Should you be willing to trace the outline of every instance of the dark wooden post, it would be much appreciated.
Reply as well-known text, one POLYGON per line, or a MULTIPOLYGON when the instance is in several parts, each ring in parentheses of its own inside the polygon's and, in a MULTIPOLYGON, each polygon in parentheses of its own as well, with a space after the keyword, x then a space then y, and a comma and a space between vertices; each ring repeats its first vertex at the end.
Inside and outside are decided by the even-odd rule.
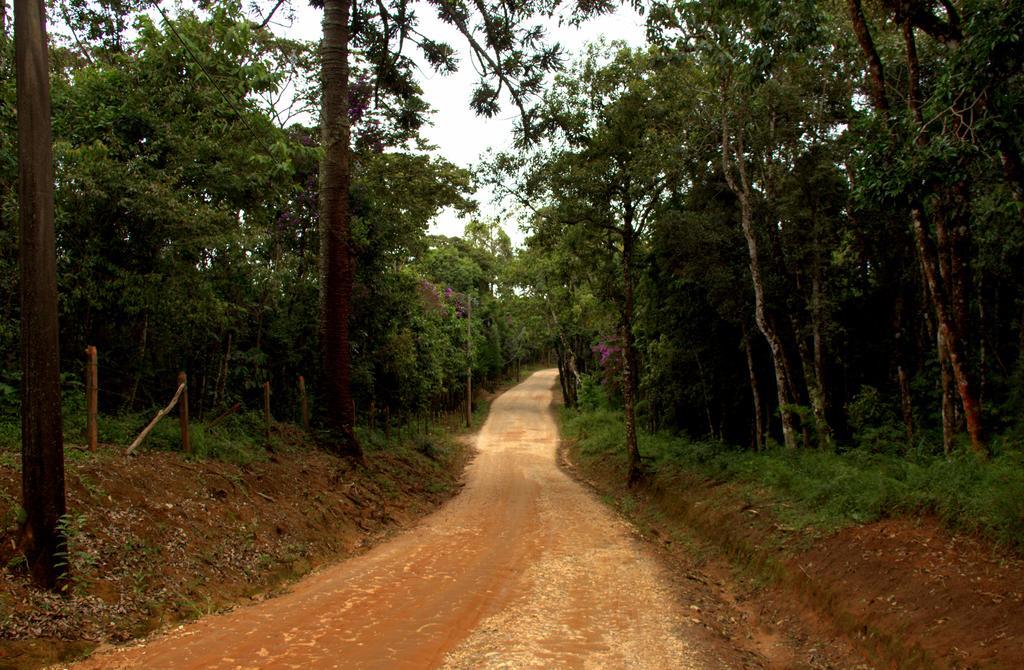
POLYGON ((304 431, 308 432, 310 427, 309 424, 310 419, 309 414, 309 409, 304 376, 300 375, 298 379, 301 407, 301 418, 304 431))
POLYGON ((88 447, 91 452, 96 452, 98 444, 98 356, 96 347, 91 345, 85 349, 86 357, 85 381, 86 387, 86 434, 88 447))
POLYGON ((184 453, 192 454, 189 431, 189 411, 188 396, 187 375, 183 371, 178 374, 178 384, 183 387, 181 397, 179 401, 179 417, 182 446, 184 453))

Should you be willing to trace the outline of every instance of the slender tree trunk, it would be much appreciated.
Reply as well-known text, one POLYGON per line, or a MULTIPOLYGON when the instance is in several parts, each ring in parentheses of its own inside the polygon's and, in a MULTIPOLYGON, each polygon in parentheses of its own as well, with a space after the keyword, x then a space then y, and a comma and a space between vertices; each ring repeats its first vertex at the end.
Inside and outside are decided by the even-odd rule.
POLYGON ((558 367, 560 388, 565 406, 572 409, 575 405, 569 392, 568 387, 568 379, 563 350, 560 344, 556 342, 555 346, 556 352, 556 362, 558 367))
POLYGON ((148 310, 143 315, 143 322, 138 345, 137 368, 128 397, 127 408, 129 410, 133 409, 134 407, 144 368, 148 338, 148 310))
POLYGON ((907 372, 901 360, 897 365, 897 378, 900 394, 901 413, 906 432, 908 445, 910 447, 914 446, 915 438, 915 431, 913 415, 912 399, 907 372))
POLYGON ((861 0, 847 0, 847 3, 856 37, 867 59, 871 83, 871 91, 873 103, 876 109, 884 115, 888 115, 889 109, 889 103, 885 88, 884 67, 876 49, 861 6, 861 0))
POLYGON ((906 432, 908 447, 912 447, 915 441, 915 427, 914 423, 912 398, 906 364, 906 356, 905 351, 908 345, 904 323, 904 302, 901 295, 896 302, 893 323, 896 343, 895 348, 895 360, 897 380, 900 396, 901 413, 906 432))
POLYGON ((633 232, 631 216, 627 213, 623 229, 622 267, 624 286, 624 297, 622 317, 623 356, 624 364, 624 392, 626 440, 628 463, 628 484, 632 486, 642 479, 641 461, 637 443, 635 407, 637 394, 637 380, 638 374, 633 331, 634 299, 633 270, 632 266, 634 247, 633 232))
MULTIPOLYGON (((945 351, 961 401, 973 450, 980 455, 987 455, 988 451, 983 431, 980 406, 970 379, 965 352, 964 333, 957 328, 948 287, 943 285, 940 264, 941 258, 934 248, 923 218, 923 205, 914 201, 911 205, 911 219, 918 255, 922 265, 935 316, 940 359, 945 351)), ((868 60, 873 82, 873 100, 876 110, 887 117, 889 108, 885 93, 880 59, 864 19, 859 0, 848 0, 854 27, 861 48, 868 60)), ((912 26, 908 21, 903 26, 908 72, 908 109, 921 128, 916 139, 919 144, 927 144, 928 137, 923 126, 920 105, 920 70, 912 26)), ((945 223, 943 212, 938 212, 936 220, 940 237, 945 223)))
POLYGON ((710 402, 703 367, 699 356, 695 351, 694 355, 698 370, 699 379, 704 403, 705 411, 708 427, 708 433, 709 437, 715 435, 715 430, 712 412, 711 411, 710 402))
POLYGON ((752 340, 749 333, 744 329, 744 348, 746 356, 753 406, 755 435, 755 449, 760 450, 764 448, 765 444, 765 433, 763 417, 762 403, 754 360, 752 346, 752 340))
POLYGON ((995 351, 990 340, 991 332, 991 320, 986 297, 986 284, 984 272, 980 270, 975 275, 977 279, 975 283, 976 291, 975 297, 978 307, 978 336, 977 341, 979 349, 978 387, 979 401, 984 407, 989 398, 990 390, 990 380, 989 369, 991 352, 995 351))
POLYGON ((943 444, 944 452, 947 457, 951 455, 955 447, 955 437, 958 431, 957 427, 956 406, 956 394, 952 371, 950 365, 948 351, 948 345, 944 340, 941 328, 937 333, 936 344, 939 362, 942 395, 941 414, 943 433, 943 444))
POLYGON ((983 432, 980 404, 977 400, 968 372, 964 354, 963 343, 947 303, 936 256, 925 226, 920 206, 916 204, 912 208, 912 218, 917 244, 936 317, 940 341, 939 346, 945 350, 961 401, 971 441, 972 450, 979 455, 987 455, 988 451, 983 432))
MULTIPOLYGON (((820 242, 815 239, 815 260, 812 272, 811 303, 810 307, 812 328, 814 388, 811 400, 814 411, 820 448, 831 450, 834 446, 834 432, 829 420, 830 409, 825 337, 824 333, 826 320, 824 302, 824 265, 821 259, 820 242)), ((812 387, 808 384, 809 392, 812 387)))
POLYGON ((753 216, 750 187, 743 155, 743 134, 741 129, 737 136, 736 163, 739 175, 739 183, 734 179, 730 165, 731 144, 728 125, 723 116, 722 156, 723 169, 728 185, 739 200, 741 225, 748 249, 749 265, 755 296, 755 321, 760 331, 767 341, 772 355, 785 446, 790 449, 797 448, 795 420, 789 396, 790 379, 785 370, 785 350, 781 339, 767 317, 757 238, 753 226, 753 216))
POLYGON ((321 127, 324 155, 320 168, 321 311, 320 330, 323 366, 322 375, 323 419, 325 426, 333 436, 325 447, 361 458, 363 454, 354 432, 355 417, 351 391, 351 354, 349 336, 354 265, 350 225, 349 197, 351 177, 349 101, 349 69, 348 65, 350 5, 348 0, 324 0, 322 58, 322 96, 321 127), (339 436, 343 444, 335 443, 339 436))
POLYGON ((218 370, 218 374, 215 386, 215 392, 214 405, 216 406, 224 401, 226 389, 226 384, 229 368, 229 363, 232 346, 232 339, 233 335, 229 331, 227 338, 223 359, 218 370))
POLYGON ((556 334, 555 351, 559 361, 560 375, 564 377, 563 393, 568 407, 576 407, 578 398, 577 390, 580 385, 580 375, 576 363, 576 358, 572 344, 565 336, 553 307, 549 303, 548 308, 552 323, 556 334))
MULTIPOLYGON (((959 221, 951 232, 947 225, 947 213, 941 209, 935 213, 935 222, 938 250, 934 247, 923 219, 923 207, 919 201, 911 204, 911 217, 918 249, 933 305, 940 337, 940 344, 944 346, 960 398, 973 450, 978 455, 987 456, 988 450, 983 428, 980 405, 967 361, 968 314, 967 299, 969 292, 964 248, 969 230, 967 221, 959 221)), ((912 26, 906 22, 903 30, 908 64, 909 82, 908 102, 916 122, 922 126, 917 138, 920 144, 928 144, 928 137, 923 126, 920 105, 920 70, 912 26)), ((965 216, 962 207, 966 198, 966 183, 961 180, 953 189, 951 208, 958 219, 965 216)))
MULTIPOLYGON (((817 440, 819 448, 829 448, 831 444, 831 430, 828 424, 825 412, 824 390, 821 379, 818 374, 817 358, 806 340, 801 333, 795 318, 791 322, 794 329, 799 358, 807 392, 807 398, 811 408, 814 419, 817 440)), ((805 446, 809 446, 808 426, 802 425, 804 436, 805 446)), ((798 397, 794 387, 790 392, 792 397, 798 397)), ((788 373, 790 380, 793 380, 793 375, 788 373)))
POLYGON ((40 587, 55 588, 68 578, 68 566, 59 567, 61 553, 66 555, 66 539, 59 529, 59 520, 66 513, 59 358, 58 302, 54 221, 54 189, 48 51, 43 0, 16 0, 14 7, 16 49, 21 299, 22 502, 26 517, 22 529, 22 547, 32 579, 40 587))

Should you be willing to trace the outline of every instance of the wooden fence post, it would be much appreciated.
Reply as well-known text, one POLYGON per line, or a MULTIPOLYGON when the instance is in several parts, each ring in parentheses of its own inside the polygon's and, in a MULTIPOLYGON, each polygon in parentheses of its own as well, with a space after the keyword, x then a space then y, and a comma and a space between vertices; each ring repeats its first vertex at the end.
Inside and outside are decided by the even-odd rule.
POLYGON ((183 388, 182 395, 179 402, 179 415, 181 439, 183 451, 188 454, 192 453, 189 430, 189 416, 187 378, 187 374, 183 371, 178 374, 178 385, 183 388))
POLYGON ((86 408, 87 412, 86 423, 86 432, 88 447, 91 452, 96 452, 98 445, 98 356, 96 346, 89 345, 85 351, 87 356, 85 377, 86 387, 86 408))
POLYGON ((310 422, 308 401, 304 377, 305 376, 299 375, 298 379, 298 383, 300 395, 301 407, 301 418, 304 431, 309 432, 309 422, 310 422))
POLYGON ((269 445, 270 439, 271 423, 270 400, 270 382, 266 381, 263 385, 264 413, 265 423, 265 435, 266 441, 269 445))

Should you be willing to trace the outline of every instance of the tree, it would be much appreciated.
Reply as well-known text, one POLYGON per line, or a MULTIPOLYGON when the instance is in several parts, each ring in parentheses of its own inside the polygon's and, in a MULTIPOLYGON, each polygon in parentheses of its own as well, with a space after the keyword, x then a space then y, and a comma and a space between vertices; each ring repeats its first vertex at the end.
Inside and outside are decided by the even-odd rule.
POLYGON ((320 328, 324 408, 323 416, 326 426, 340 435, 342 442, 336 445, 330 439, 327 446, 362 458, 362 450, 354 434, 355 412, 350 383, 351 355, 349 332, 354 265, 350 226, 349 197, 351 179, 350 164, 349 74, 350 0, 324 0, 324 35, 321 58, 323 71, 322 82, 321 143, 324 150, 320 171, 320 193, 321 295, 320 328))
MULTIPOLYGON (((1002 219, 1001 207, 992 207, 986 193, 1006 194, 1020 215, 1020 77, 1024 64, 1018 50, 1007 46, 1020 40, 1020 3, 969 3, 881 2, 881 14, 895 31, 872 29, 860 0, 847 0, 853 31, 869 72, 874 131, 879 140, 868 145, 862 169, 867 192, 893 200, 911 229, 935 326, 936 351, 946 392, 943 397, 952 400, 954 386, 973 451, 983 457, 989 453, 981 398, 987 372, 981 360, 985 346, 973 322, 984 314, 986 298, 978 293, 985 279, 974 266, 979 222, 1002 219), (895 108, 889 99, 895 91, 907 103, 895 108), (883 64, 889 54, 896 62, 883 64), (930 39, 918 42, 918 34, 930 39)), ((956 425, 952 401, 944 402, 944 443, 950 452, 956 425)))
MULTIPOLYGON (((404 52, 408 44, 416 44, 429 64, 440 72, 451 72, 457 67, 453 48, 417 32, 417 17, 408 0, 359 4, 353 13, 350 0, 324 0, 324 38, 322 46, 322 94, 321 129, 325 154, 321 169, 321 301, 320 324, 324 389, 324 420, 328 428, 342 437, 345 450, 360 454, 353 430, 355 418, 351 388, 351 354, 349 324, 354 269, 348 203, 350 176, 349 41, 360 47, 372 74, 371 83, 376 98, 397 100, 393 113, 400 127, 412 132, 423 122, 425 108, 413 79, 414 63, 404 52)), ((498 113, 502 92, 509 94, 521 116, 521 137, 528 142, 535 138, 534 115, 530 101, 543 85, 544 74, 560 65, 559 47, 545 44, 543 28, 529 21, 536 14, 552 16, 562 3, 556 0, 539 10, 524 0, 500 0, 494 3, 435 0, 431 3, 441 20, 457 29, 469 45, 481 78, 469 104, 485 117, 498 113)), ((610 3, 577 3, 573 19, 577 20, 611 9, 610 3)))
POLYGON ((26 514, 22 531, 24 552, 34 583, 52 589, 68 577, 66 566, 61 567, 61 556, 66 554, 66 538, 60 530, 59 520, 66 513, 61 408, 57 281, 54 224, 54 190, 48 53, 44 3, 40 0, 15 0, 15 34, 17 73, 19 196, 21 288, 22 446, 22 504, 26 514))
MULTIPOLYGON (((524 187, 527 197, 552 205, 534 220, 536 226, 557 226, 580 238, 576 251, 605 269, 615 268, 618 277, 601 275, 599 292, 616 303, 619 315, 617 334, 622 344, 623 373, 622 377, 629 483, 636 484, 642 475, 636 432, 636 415, 640 372, 634 332, 637 276, 647 232, 655 212, 674 185, 677 145, 671 130, 677 129, 679 109, 647 103, 655 95, 656 83, 650 75, 649 54, 619 48, 610 56, 594 49, 570 76, 559 76, 553 89, 545 98, 541 120, 554 146, 524 187)), ((506 158, 505 165, 515 164, 506 158)))

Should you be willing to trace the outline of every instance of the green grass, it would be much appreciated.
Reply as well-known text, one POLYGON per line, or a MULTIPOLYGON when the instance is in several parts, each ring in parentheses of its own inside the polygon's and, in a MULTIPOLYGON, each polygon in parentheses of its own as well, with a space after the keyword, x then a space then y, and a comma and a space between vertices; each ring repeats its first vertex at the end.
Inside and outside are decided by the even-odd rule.
MULTIPOLYGON (((754 453, 717 442, 703 442, 663 433, 639 436, 640 450, 654 478, 686 472, 695 473, 709 480, 735 483, 763 490, 781 504, 777 505, 780 520, 798 527, 810 525, 828 529, 899 515, 933 513, 955 530, 977 534, 1017 552, 1024 552, 1024 450, 1004 443, 991 460, 984 462, 967 453, 948 460, 940 456, 916 456, 910 459, 857 448, 841 454, 809 450, 786 451, 780 448, 754 453)), ((563 414, 563 435, 579 440, 579 455, 585 459, 618 459, 625 463, 622 413, 606 409, 583 413, 566 410, 563 414)))
MULTIPOLYGON (((268 454, 265 445, 262 415, 256 411, 233 415, 212 429, 205 423, 192 420, 190 424, 190 437, 194 457, 216 459, 238 464, 266 460, 268 454)), ((100 443, 112 445, 122 449, 128 446, 156 414, 157 408, 143 411, 111 415, 103 414, 98 417, 98 438, 100 443)), ((65 394, 62 410, 66 459, 73 460, 91 457, 88 453, 79 448, 85 445, 85 413, 77 393, 65 394)), ((20 449, 20 417, 15 406, 5 408, 0 414, 0 465, 15 466, 20 449)), ((179 424, 176 413, 172 412, 159 422, 140 447, 138 451, 181 451, 179 424)))
MULTIPOLYGON (((268 457, 262 413, 255 411, 233 414, 212 428, 206 423, 193 420, 190 424, 190 437, 194 458, 219 460, 237 464, 265 461, 268 457)), ((411 449, 435 462, 439 468, 448 462, 458 450, 442 424, 430 424, 424 436, 418 419, 393 428, 389 444, 382 430, 371 431, 365 426, 357 426, 356 433, 367 452, 411 449)), ((126 448, 152 419, 158 408, 114 415, 100 415, 98 423, 99 443, 126 448)), ((73 388, 64 394, 62 408, 66 459, 71 460, 92 458, 88 452, 71 447, 85 445, 85 412, 81 389, 73 388)), ((0 406, 0 466, 18 467, 21 437, 20 419, 17 402, 8 398, 0 406)), ((181 451, 179 426, 176 413, 172 412, 158 423, 137 451, 181 451)), ((490 403, 484 399, 474 403, 473 431, 480 427, 488 415, 490 403)), ((284 448, 276 436, 272 436, 271 448, 278 449, 284 448)), ((458 433, 466 432, 466 427, 460 426, 458 433)))

